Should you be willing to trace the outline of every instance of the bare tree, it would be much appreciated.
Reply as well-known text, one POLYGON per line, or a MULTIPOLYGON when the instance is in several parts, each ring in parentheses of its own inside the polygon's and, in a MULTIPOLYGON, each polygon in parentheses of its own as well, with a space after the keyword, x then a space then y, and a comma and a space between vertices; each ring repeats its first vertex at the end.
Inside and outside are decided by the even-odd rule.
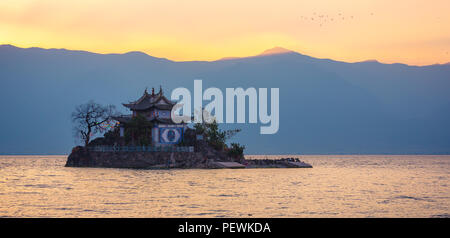
POLYGON ((102 125, 106 123, 110 123, 113 115, 114 117, 116 114, 115 106, 111 105, 103 106, 91 100, 84 104, 77 106, 75 110, 72 114, 72 120, 75 125, 74 127, 75 135, 79 138, 84 141, 86 147, 89 144, 91 137, 100 132, 103 131, 102 125))

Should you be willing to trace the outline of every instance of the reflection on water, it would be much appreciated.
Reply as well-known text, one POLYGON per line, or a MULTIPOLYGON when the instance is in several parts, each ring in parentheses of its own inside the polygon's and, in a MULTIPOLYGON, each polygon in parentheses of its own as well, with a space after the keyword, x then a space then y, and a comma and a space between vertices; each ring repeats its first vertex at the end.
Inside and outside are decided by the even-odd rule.
MULTIPOLYGON (((0 217, 7 217, 260 217, 450 217, 450 156, 367 156, 353 155, 351 156, 300 156, 300 159, 314 165, 313 169, 296 169, 186 170, 145 170, 90 168, 64 168, 66 156, 0 156, 0 217)), ((264 158, 267 156, 247 156, 253 158, 264 158)))

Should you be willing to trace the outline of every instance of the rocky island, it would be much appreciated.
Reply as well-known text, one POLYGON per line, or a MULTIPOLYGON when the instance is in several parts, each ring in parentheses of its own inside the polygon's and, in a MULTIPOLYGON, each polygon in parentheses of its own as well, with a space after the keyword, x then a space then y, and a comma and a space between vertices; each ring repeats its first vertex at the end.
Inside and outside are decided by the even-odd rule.
POLYGON ((153 88, 151 94, 145 90, 143 96, 136 101, 123 105, 132 111, 132 115, 116 115, 113 106, 102 106, 93 102, 78 106, 76 110, 72 115, 72 119, 76 123, 75 130, 76 134, 85 142, 85 146, 78 146, 74 147, 66 162, 66 167, 96 167, 119 168, 149 169, 188 168, 202 168, 206 169, 223 168, 311 168, 312 166, 295 158, 287 158, 275 160, 245 160, 244 153, 245 146, 235 143, 228 145, 224 142, 240 130, 233 130, 221 131, 216 122, 208 123, 196 123, 192 129, 185 123, 175 123, 171 117, 171 110, 176 103, 166 98, 160 88, 159 93, 155 93, 153 88), (93 134, 104 132, 103 136, 90 140, 93 134))

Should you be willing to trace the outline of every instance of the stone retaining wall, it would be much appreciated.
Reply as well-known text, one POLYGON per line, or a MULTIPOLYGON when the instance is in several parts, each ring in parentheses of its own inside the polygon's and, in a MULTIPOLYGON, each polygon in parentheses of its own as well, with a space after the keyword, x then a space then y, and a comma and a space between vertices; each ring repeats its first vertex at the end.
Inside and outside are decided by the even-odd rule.
POLYGON ((120 168, 138 168, 142 169, 161 168, 213 168, 215 167, 214 163, 210 163, 215 160, 206 156, 200 152, 101 152, 84 150, 84 147, 79 146, 74 148, 71 154, 70 154, 66 163, 66 167, 97 167, 120 168))

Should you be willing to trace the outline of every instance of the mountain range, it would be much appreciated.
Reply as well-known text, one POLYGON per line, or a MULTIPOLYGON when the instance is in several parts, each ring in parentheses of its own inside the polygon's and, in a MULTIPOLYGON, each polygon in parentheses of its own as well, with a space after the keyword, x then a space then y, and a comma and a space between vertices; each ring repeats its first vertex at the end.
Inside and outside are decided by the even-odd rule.
POLYGON ((384 64, 373 60, 354 63, 341 62, 329 59, 319 59, 281 48, 270 49, 257 56, 239 58, 235 57, 212 61, 197 61, 177 62, 162 58, 153 57, 141 52, 131 52, 123 54, 102 54, 62 49, 20 48, 10 45, 0 45, 0 107, 2 115, 0 122, 0 154, 68 154, 73 146, 79 142, 74 139, 70 116, 76 105, 92 100, 102 104, 113 104, 124 113, 129 113, 120 105, 140 98, 146 87, 162 88, 169 98, 171 90, 180 86, 193 90, 193 79, 203 79, 203 88, 214 87, 223 89, 230 87, 280 88, 280 129, 275 135, 259 135, 259 125, 240 124, 220 125, 224 128, 241 128, 242 132, 232 139, 246 146, 246 154, 450 154, 450 65, 411 66, 403 64, 384 64))

